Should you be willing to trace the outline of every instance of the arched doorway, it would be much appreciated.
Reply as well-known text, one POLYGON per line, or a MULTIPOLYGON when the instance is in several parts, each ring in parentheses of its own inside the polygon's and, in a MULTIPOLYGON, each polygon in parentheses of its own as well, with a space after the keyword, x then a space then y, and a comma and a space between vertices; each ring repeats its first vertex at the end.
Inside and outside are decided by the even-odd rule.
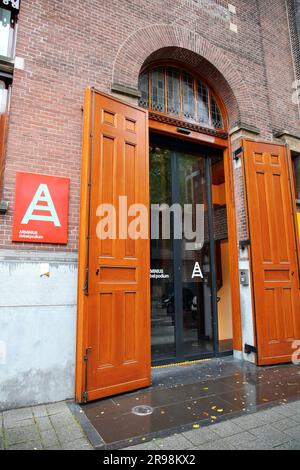
POLYGON ((227 130, 227 117, 224 104, 209 85, 191 68, 186 68, 179 62, 173 60, 170 64, 153 60, 142 71, 139 79, 140 105, 149 110, 150 144, 149 154, 150 166, 150 203, 159 206, 165 205, 175 209, 167 213, 165 208, 161 210, 161 216, 170 218, 172 213, 173 230, 167 240, 162 233, 151 239, 151 364, 161 364, 233 353, 233 331, 229 255, 229 248, 224 164, 223 151, 219 148, 205 145, 200 139, 197 143, 190 139, 191 132, 220 137, 226 144, 227 130), (184 222, 183 208, 190 204, 194 223, 196 219, 196 208, 201 206, 203 210, 203 243, 193 243, 184 236, 176 236, 177 225, 184 222), (176 135, 166 135, 165 123, 172 128, 176 135), (176 208, 182 211, 182 220, 177 220, 176 208))
POLYGON ((170 63, 147 63, 142 69, 140 77, 141 101, 137 107, 89 88, 86 95, 84 142, 83 146, 81 234, 79 269, 76 393, 77 401, 87 401, 147 386, 151 383, 151 364, 211 357, 238 349, 241 342, 238 285, 237 247, 232 180, 228 136, 228 118, 222 100, 209 83, 192 69, 175 60, 170 63), (119 201, 120 196, 126 196, 130 202, 150 207, 150 203, 189 206, 193 229, 198 205, 203 207, 203 237, 200 241, 175 235, 176 224, 171 225, 169 238, 162 240, 158 237, 129 241, 118 235, 114 240, 98 240, 97 229, 101 212, 98 205, 114 203, 117 216, 124 210, 119 201), (168 349, 161 354, 160 342, 168 349), (152 326, 158 319, 157 328, 152 326))

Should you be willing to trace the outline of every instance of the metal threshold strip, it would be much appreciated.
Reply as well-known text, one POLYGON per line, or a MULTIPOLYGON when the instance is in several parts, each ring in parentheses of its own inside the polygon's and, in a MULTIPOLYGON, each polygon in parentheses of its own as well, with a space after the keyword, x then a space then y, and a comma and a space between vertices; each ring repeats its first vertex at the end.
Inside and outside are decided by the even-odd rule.
POLYGON ((208 362, 212 360, 209 358, 205 359, 203 359, 188 361, 176 363, 173 363, 164 365, 152 366, 152 369, 159 369, 171 367, 186 367, 190 365, 199 363, 204 362, 208 362))

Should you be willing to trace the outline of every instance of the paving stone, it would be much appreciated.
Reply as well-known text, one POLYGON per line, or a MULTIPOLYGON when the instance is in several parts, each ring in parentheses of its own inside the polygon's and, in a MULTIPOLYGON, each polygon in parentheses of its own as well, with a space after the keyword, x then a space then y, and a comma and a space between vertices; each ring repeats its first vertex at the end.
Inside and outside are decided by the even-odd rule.
POLYGON ((273 447, 273 450, 300 450, 300 441, 292 440, 285 443, 275 447, 273 447))
POLYGON ((277 413, 279 413, 283 416, 288 417, 292 417, 295 413, 295 408, 293 408, 288 404, 286 405, 282 405, 271 411, 277 411, 277 413))
POLYGON ((46 405, 46 408, 49 415, 52 415, 60 413, 67 413, 67 412, 71 413, 68 407, 65 402, 59 402, 57 403, 46 405))
POLYGON ((204 450, 208 451, 223 450, 235 450, 235 447, 230 444, 231 443, 226 443, 222 440, 217 440, 219 441, 216 441, 200 445, 194 448, 194 450, 204 450))
POLYGON ((24 409, 11 410, 3 412, 4 427, 5 426, 9 425, 12 423, 18 422, 23 420, 32 418, 33 414, 32 413, 32 409, 30 408, 22 408, 24 409))
POLYGON ((245 431, 238 434, 222 439, 222 443, 227 446, 232 446, 238 449, 241 449, 245 445, 252 441, 257 440, 257 438, 250 433, 245 431))
POLYGON ((48 416, 44 416, 46 417, 40 417, 35 419, 36 423, 41 431, 45 431, 53 429, 53 426, 48 416))
POLYGON ((176 434, 172 436, 165 438, 161 440, 157 439, 156 443, 157 443, 159 449, 164 450, 184 450, 191 446, 191 442, 182 434, 176 434))
POLYGON ((5 429, 5 433, 6 439, 8 446, 11 446, 20 443, 24 443, 30 441, 37 440, 38 436, 36 429, 34 425, 30 426, 28 426, 17 428, 9 429, 5 429))
POLYGON ((40 442, 38 441, 29 441, 27 442, 21 443, 13 445, 8 447, 8 450, 42 450, 42 446, 40 442))
POLYGON ((129 447, 128 447, 123 450, 129 450, 127 451, 136 450, 158 450, 159 448, 157 444, 157 441, 153 441, 153 440, 148 442, 139 444, 129 447))
POLYGON ((298 440, 291 440, 290 442, 291 446, 291 450, 300 450, 300 439, 296 439, 298 440))
POLYGON ((241 417, 236 418, 231 421, 232 423, 236 424, 245 430, 250 430, 257 427, 265 425, 265 421, 261 418, 260 418, 259 414, 248 414, 250 415, 245 415, 241 417))
POLYGON ((65 445, 64 446, 64 450, 92 450, 92 447, 88 441, 84 438, 83 439, 79 439, 68 443, 65 445))
POLYGON ((55 446, 50 446, 49 448, 45 448, 45 450, 50 450, 48 451, 53 450, 63 450, 61 446, 59 445, 55 446))
POLYGON ((1 431, 0 438, 0 450, 3 450, 4 448, 4 439, 1 431))
POLYGON ((277 407, 271 409, 259 412, 257 416, 265 422, 265 424, 273 423, 282 419, 286 416, 280 411, 279 412, 279 407, 277 407))
POLYGON ((274 447, 278 445, 283 444, 289 440, 289 437, 284 433, 280 431, 279 431, 270 425, 265 425, 265 426, 258 428, 252 429, 251 432, 254 435, 258 438, 262 440, 268 441, 274 447))
POLYGON ((54 430, 52 429, 53 430, 42 431, 41 434, 41 438, 43 446, 46 448, 54 446, 59 446, 59 443, 58 438, 54 430))
POLYGON ((280 431, 284 431, 298 426, 300 424, 296 421, 295 421, 291 418, 285 418, 282 420, 278 421, 274 423, 272 423, 272 427, 280 431))
POLYGON ((46 417, 48 414, 47 410, 45 405, 37 405, 39 406, 32 407, 32 410, 33 414, 35 417, 36 418, 46 417))
POLYGON ((243 432, 243 428, 242 428, 237 424, 233 422, 229 421, 226 421, 212 426, 212 428, 213 432, 217 434, 219 437, 224 438, 222 437, 227 437, 243 432))
POLYGON ((63 413, 51 415, 50 419, 54 427, 57 428, 68 426, 72 426, 76 421, 74 417, 71 413, 67 412, 68 413, 63 412, 63 413))
POLYGON ((200 445, 218 439, 218 437, 211 428, 207 427, 204 428, 190 431, 184 433, 184 436, 194 445, 200 445))
POLYGON ((245 442, 237 447, 236 448, 236 449, 241 450, 271 450, 272 448, 272 444, 271 446, 270 442, 260 439, 256 439, 253 441, 245 442))
POLYGON ((288 429, 285 430, 284 433, 285 434, 291 438, 300 440, 300 425, 296 425, 298 426, 292 427, 292 426, 288 429))
POLYGON ((9 429, 13 428, 14 429, 23 427, 27 426, 26 427, 34 425, 34 423, 33 416, 32 418, 26 419, 19 421, 10 421, 5 425, 5 429, 9 429))
POLYGON ((73 440, 79 439, 84 437, 83 433, 81 429, 78 425, 74 424, 73 426, 69 426, 56 429, 57 434, 59 441, 63 447, 70 442, 75 441, 73 440))

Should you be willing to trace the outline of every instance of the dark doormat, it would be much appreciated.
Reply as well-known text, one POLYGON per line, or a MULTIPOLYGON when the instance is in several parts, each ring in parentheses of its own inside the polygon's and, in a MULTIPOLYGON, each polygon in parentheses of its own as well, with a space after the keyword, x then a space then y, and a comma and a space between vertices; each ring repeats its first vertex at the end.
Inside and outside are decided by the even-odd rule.
POLYGON ((150 388, 97 401, 81 406, 83 412, 100 436, 99 448, 118 449, 144 442, 156 437, 165 437, 174 433, 182 432, 198 427, 228 419, 248 413, 252 413, 267 407, 288 403, 295 400, 300 399, 300 366, 288 365, 261 368, 249 363, 236 360, 232 358, 210 360, 185 366, 165 367, 152 370, 152 384, 150 388))

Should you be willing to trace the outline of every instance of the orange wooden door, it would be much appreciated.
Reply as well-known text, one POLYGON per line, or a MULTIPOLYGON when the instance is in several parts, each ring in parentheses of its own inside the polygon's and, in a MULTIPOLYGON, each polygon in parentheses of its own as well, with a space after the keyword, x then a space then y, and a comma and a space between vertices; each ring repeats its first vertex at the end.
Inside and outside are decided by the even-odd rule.
MULTIPOLYGON (((120 206, 120 197, 127 197, 127 205, 140 204, 149 208, 149 183, 148 116, 146 111, 101 94, 94 93, 92 160, 91 195, 90 200, 89 261, 88 326, 88 343, 89 347, 87 373, 87 399, 92 400, 150 385, 150 366, 151 362, 150 343, 150 243, 148 233, 146 239, 131 239, 121 234, 118 219, 123 206, 120 206), (97 232, 97 225, 101 219, 99 208, 100 204, 110 204, 115 208, 116 222, 116 238, 99 239, 97 232)), ((126 229, 135 217, 128 217, 126 229)))
POLYGON ((249 229, 251 242, 251 258, 252 264, 258 357, 258 363, 262 365, 289 362, 294 351, 292 347, 293 342, 300 339, 299 271, 293 211, 293 203, 291 195, 289 155, 285 146, 248 141, 244 141, 244 154, 245 176, 247 192, 249 229))

